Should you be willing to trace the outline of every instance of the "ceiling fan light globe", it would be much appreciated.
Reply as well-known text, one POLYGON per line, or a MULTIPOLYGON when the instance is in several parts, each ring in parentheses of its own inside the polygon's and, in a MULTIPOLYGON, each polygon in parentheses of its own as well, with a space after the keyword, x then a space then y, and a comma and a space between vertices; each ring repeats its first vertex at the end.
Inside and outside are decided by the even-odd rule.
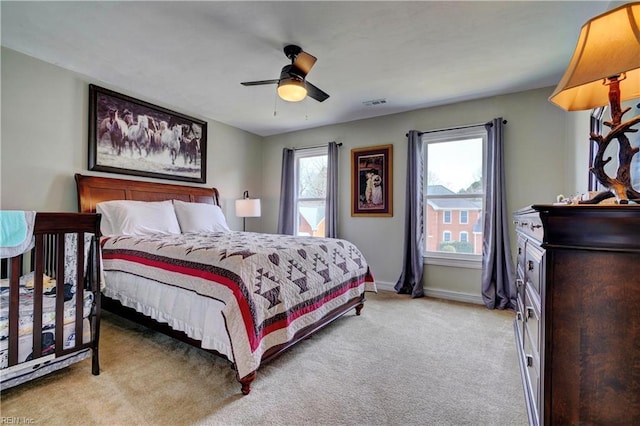
POLYGON ((290 79, 282 79, 278 85, 277 91, 280 98, 286 101, 293 102, 298 102, 303 100, 307 95, 307 91, 303 82, 296 79, 290 79))

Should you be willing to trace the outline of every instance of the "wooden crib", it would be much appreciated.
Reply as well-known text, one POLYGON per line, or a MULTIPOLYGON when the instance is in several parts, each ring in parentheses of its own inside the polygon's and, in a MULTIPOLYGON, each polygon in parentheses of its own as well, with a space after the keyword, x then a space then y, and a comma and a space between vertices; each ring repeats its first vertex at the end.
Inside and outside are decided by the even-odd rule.
POLYGON ((100 220, 100 214, 80 213, 36 213, 33 233, 35 244, 31 250, 2 261, 2 312, 0 326, 1 389, 6 389, 36 378, 92 356, 92 374, 99 375, 99 359, 98 352, 100 317, 100 260, 98 247, 100 220))

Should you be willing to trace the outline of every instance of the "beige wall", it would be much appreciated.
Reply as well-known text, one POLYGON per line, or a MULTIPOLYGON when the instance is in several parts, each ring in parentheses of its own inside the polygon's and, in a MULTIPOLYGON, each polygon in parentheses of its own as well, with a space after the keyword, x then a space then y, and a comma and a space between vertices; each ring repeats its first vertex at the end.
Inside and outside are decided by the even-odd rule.
MULTIPOLYGON (((222 195, 222 206, 232 229, 241 229, 242 221, 234 216, 233 201, 246 189, 263 200, 263 217, 247 219, 247 229, 273 233, 277 226, 282 148, 312 146, 335 140, 343 143, 340 154, 339 236, 355 243, 361 248, 382 288, 391 288, 399 276, 402 263, 405 191, 406 133, 410 129, 426 130, 485 122, 500 115, 508 120, 505 131, 507 170, 507 209, 512 211, 532 203, 552 202, 560 192, 566 195, 586 190, 588 113, 566 113, 547 101, 552 87, 448 105, 263 138, 204 117, 208 124, 207 186, 218 186, 222 195), (393 176, 394 216, 389 218, 355 218, 350 216, 350 149, 392 143, 394 148, 393 176)), ((0 207, 4 209, 29 209, 45 211, 75 211, 77 205, 73 176, 75 172, 87 173, 88 83, 94 83, 134 97, 140 96, 2 47, 2 102, 0 156, 0 207)), ((427 265, 425 272, 425 285, 430 294, 476 301, 480 300, 480 270, 427 265)), ((197 117, 195 113, 143 97, 147 101, 197 117)), ((91 173, 117 177, 113 174, 91 173)))
MULTIPOLYGON (((566 185, 574 180, 566 177, 573 174, 571 160, 566 157, 567 114, 546 100, 553 88, 536 90, 437 107, 268 137, 264 146, 263 187, 263 231, 275 232, 277 224, 281 154, 283 147, 305 147, 335 141, 343 143, 340 153, 339 179, 342 190, 339 197, 339 236, 355 243, 362 251, 369 262, 378 281, 386 288, 394 285, 401 271, 405 203, 406 147, 406 132, 412 129, 423 131, 469 124, 483 123, 500 116, 509 121, 505 128, 505 156, 507 163, 507 209, 512 211, 533 203, 553 202, 558 193, 571 193, 575 189, 566 185), (390 218, 372 218, 350 217, 350 149, 381 144, 393 144, 394 154, 393 174, 394 216, 390 218)), ((447 293, 461 300, 480 300, 480 270, 427 265, 425 272, 425 285, 429 293, 441 295, 447 293)))
MULTIPOLYGON (((221 192, 222 206, 232 229, 242 229, 242 221, 234 216, 234 198, 240 198, 246 188, 252 193, 260 193, 262 138, 171 105, 165 105, 154 99, 142 98, 137 95, 24 55, 3 47, 1 53, 1 85, 2 89, 0 199, 1 209, 24 209, 44 211, 77 211, 77 201, 73 177, 76 172, 117 178, 123 175, 88 172, 88 84, 92 83, 208 121, 207 179, 206 186, 217 186, 221 192)), ((247 221, 247 228, 259 230, 260 219, 247 221)))

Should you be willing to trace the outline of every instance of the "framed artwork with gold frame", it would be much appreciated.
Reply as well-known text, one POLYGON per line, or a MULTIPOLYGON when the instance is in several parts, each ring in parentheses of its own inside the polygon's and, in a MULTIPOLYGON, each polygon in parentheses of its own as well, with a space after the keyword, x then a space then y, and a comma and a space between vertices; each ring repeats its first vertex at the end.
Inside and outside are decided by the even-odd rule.
POLYGON ((393 217, 392 174, 393 152, 393 144, 351 149, 351 158, 352 187, 351 196, 351 216, 370 216, 393 217))

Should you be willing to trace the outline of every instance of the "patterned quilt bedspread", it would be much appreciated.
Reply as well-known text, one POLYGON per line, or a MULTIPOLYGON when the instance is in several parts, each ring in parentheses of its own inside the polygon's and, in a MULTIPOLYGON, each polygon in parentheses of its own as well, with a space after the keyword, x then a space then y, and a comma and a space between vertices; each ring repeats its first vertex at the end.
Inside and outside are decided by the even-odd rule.
POLYGON ((232 347, 234 360, 239 377, 244 377, 256 370, 264 353, 270 348, 289 341, 296 332, 315 322, 334 309, 366 291, 376 291, 375 281, 361 252, 351 243, 345 240, 242 232, 223 233, 105 237, 102 241, 103 264, 107 287, 109 271, 119 271, 194 291, 203 296, 217 299, 225 304, 223 314, 232 347))

